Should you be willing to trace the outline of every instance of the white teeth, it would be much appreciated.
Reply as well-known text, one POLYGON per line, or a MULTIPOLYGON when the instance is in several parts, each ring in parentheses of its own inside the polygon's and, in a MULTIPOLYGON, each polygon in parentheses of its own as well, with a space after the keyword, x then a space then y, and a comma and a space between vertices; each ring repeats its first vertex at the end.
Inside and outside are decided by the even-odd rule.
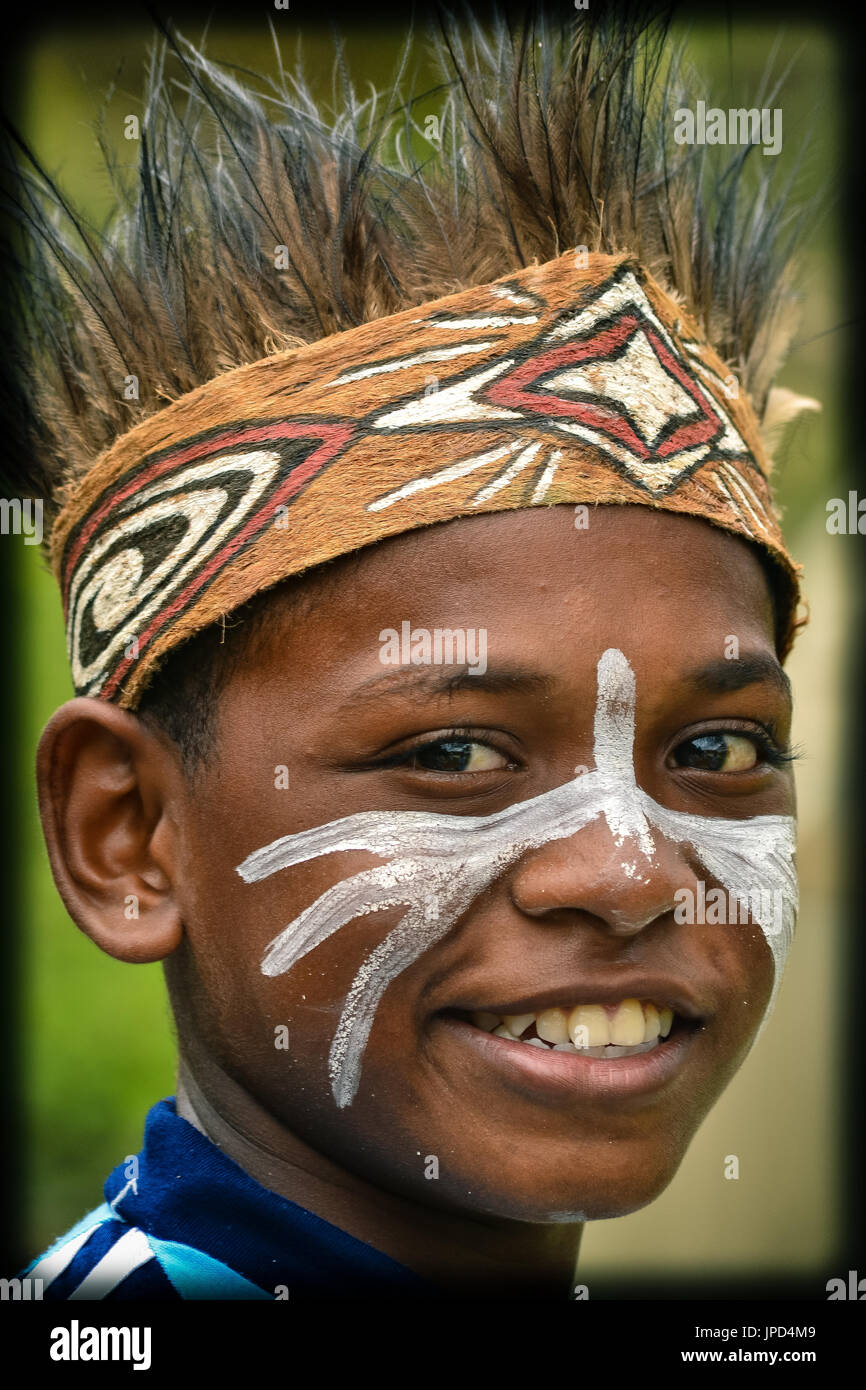
POLYGON ((674 1017, 670 1008, 631 998, 622 1001, 613 1009, 600 1004, 578 1004, 570 1010, 554 1006, 535 1014, 529 1012, 502 1016, 487 1010, 479 1010, 471 1013, 472 1023, 490 1034, 512 1041, 518 1040, 548 1050, 565 1051, 598 1058, 615 1058, 649 1051, 670 1035, 674 1017), (524 1036, 533 1025, 536 1036, 524 1036))
POLYGON ((569 1015, 568 1022, 569 1036, 577 1049, 587 1049, 608 1044, 610 1040, 610 1031, 608 1018, 603 1006, 588 1004, 576 1006, 569 1015))
POLYGON ((611 1059, 626 1056, 638 1055, 654 1049, 658 1045, 659 1039, 657 1038, 651 1041, 633 1046, 610 1045, 585 1049, 575 1049, 583 1056, 588 1056, 601 1059, 611 1059))
POLYGON ((647 1003, 644 1007, 645 1021, 643 1040, 645 1042, 653 1041, 659 1035, 659 1015, 655 1005, 651 1003, 647 1003))
POLYGON ((563 1044, 569 1042, 568 1016, 562 1008, 551 1008, 539 1013, 535 1019, 536 1031, 539 1037, 552 1044, 563 1044))
POLYGON ((503 1022, 513 1037, 520 1037, 523 1032, 535 1021, 535 1013, 526 1013, 524 1014, 503 1016, 503 1022))
POLYGON ((629 1047, 637 1045, 644 1041, 645 1027, 644 1013, 639 1001, 635 999, 628 999, 620 1003, 610 1024, 610 1044, 629 1047))

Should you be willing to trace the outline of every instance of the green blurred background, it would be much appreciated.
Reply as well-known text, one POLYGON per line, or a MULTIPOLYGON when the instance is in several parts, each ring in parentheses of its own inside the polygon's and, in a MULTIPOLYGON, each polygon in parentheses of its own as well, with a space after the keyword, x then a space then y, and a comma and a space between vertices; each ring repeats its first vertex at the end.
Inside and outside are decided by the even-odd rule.
MULTIPOLYGON (((827 536, 825 503, 848 487, 840 479, 840 369, 845 349, 838 226, 832 206, 810 234, 804 265, 804 313, 795 348, 779 384, 821 400, 824 409, 794 426, 776 469, 791 550, 805 565, 812 620, 789 663, 796 696, 795 740, 805 751, 797 770, 801 820, 801 918, 774 1021, 704 1124, 671 1187, 657 1202, 630 1217, 590 1225, 585 1233, 580 1277, 591 1286, 593 1275, 808 1272, 831 1258, 840 1230, 840 1128, 837 1002, 841 978, 840 749, 844 725, 844 648, 855 537, 827 536), (724 1179, 726 1155, 739 1156, 740 1180, 724 1179)), ((41 837, 34 794, 33 760, 40 729, 53 710, 71 695, 57 591, 34 548, 20 547, 17 593, 26 640, 20 768, 25 920, 23 996, 27 1156, 26 1237, 33 1254, 101 1200, 101 1182, 112 1167, 139 1146, 146 1108, 175 1088, 173 1031, 159 966, 125 966, 100 954, 69 922, 54 888, 41 837)), ((88 29, 81 25, 33 40, 23 55, 18 120, 33 149, 76 201, 98 222, 110 209, 110 195, 91 124, 111 87, 105 111, 122 159, 134 159, 137 147, 120 139, 125 114, 138 114, 149 26, 88 29)), ((707 106, 753 106, 765 65, 794 65, 777 104, 784 110, 782 165, 792 161, 807 128, 813 143, 804 168, 803 193, 842 176, 841 52, 833 36, 819 26, 734 23, 730 26, 693 22, 688 31, 689 57, 704 75, 707 106)), ((346 30, 348 61, 358 85, 387 83, 407 29, 397 22, 346 30)), ((274 52, 263 16, 242 27, 211 22, 207 46, 211 56, 271 72, 274 52)), ((328 32, 315 30, 297 8, 271 12, 290 68, 296 35, 303 33, 306 74, 314 88, 329 88, 333 48, 328 32)), ((433 97, 418 108, 419 120, 437 111, 433 97)), ((423 81, 423 25, 416 36, 423 81)), ((197 40, 202 26, 188 24, 182 30, 197 40)))

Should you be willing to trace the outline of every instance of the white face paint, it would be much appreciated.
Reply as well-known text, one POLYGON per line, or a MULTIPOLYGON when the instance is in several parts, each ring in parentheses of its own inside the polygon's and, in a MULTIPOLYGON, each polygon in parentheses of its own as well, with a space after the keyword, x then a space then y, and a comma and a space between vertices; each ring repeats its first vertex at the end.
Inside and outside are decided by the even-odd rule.
POLYGON ((377 1008, 390 983, 454 925, 480 893, 529 850, 573 835, 603 815, 618 847, 629 840, 629 853, 639 852, 648 863, 656 854, 651 826, 671 841, 689 844, 705 869, 730 892, 784 905, 781 913, 769 907, 754 913, 774 955, 774 985, 758 1037, 777 994, 796 919, 795 820, 787 816, 762 816, 739 820, 695 816, 670 810, 654 802, 637 784, 634 771, 635 677, 622 651, 609 648, 598 662, 598 692, 594 726, 595 768, 542 795, 481 818, 417 812, 363 812, 280 839, 250 854, 236 869, 246 883, 257 882, 285 868, 331 853, 365 849, 388 861, 333 885, 272 940, 261 965, 263 975, 281 975, 343 926, 362 915, 403 906, 402 919, 364 961, 350 988, 328 1058, 333 1097, 340 1108, 351 1103, 358 1088, 363 1054, 377 1008))

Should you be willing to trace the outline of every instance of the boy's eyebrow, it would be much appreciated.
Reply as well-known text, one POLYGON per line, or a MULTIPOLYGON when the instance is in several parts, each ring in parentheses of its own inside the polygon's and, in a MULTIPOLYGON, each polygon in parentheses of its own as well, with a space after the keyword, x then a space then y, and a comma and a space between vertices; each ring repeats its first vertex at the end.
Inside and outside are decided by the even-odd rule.
POLYGON ((450 671, 432 667, 402 668, 371 677, 355 690, 347 704, 354 704, 357 699, 373 692, 379 698, 383 695, 419 694, 425 696, 454 694, 464 690, 481 691, 488 693, 540 693, 546 695, 552 692, 556 683, 552 677, 520 666, 503 666, 476 673, 467 665, 450 671))
MULTIPOLYGON (((474 673, 469 666, 447 670, 437 667, 425 667, 393 669, 371 677, 358 687, 344 704, 347 709, 366 696, 380 699, 384 696, 416 695, 424 697, 455 694, 466 690, 490 693, 525 693, 552 694, 556 685, 554 677, 520 666, 489 667, 484 673, 474 673)), ((683 674, 683 681, 711 693, 724 693, 738 690, 759 682, 770 681, 790 700, 791 684, 786 673, 773 655, 758 652, 745 654, 736 659, 719 658, 683 674)))
POLYGON ((790 702, 792 695, 792 687, 789 677, 775 657, 769 653, 755 652, 742 655, 735 659, 719 658, 694 669, 686 674, 685 679, 700 689, 713 693, 736 691, 755 683, 769 681, 778 687, 790 702))

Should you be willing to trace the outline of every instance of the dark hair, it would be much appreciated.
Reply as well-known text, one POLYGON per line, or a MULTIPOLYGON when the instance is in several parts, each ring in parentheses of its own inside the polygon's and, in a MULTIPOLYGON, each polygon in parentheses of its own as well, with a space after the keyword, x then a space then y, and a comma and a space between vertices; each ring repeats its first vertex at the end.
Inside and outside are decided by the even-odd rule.
MULTIPOLYGON (((220 696, 234 674, 247 659, 253 661, 266 642, 274 641, 274 630, 290 619, 310 616, 319 601, 326 599, 340 586, 348 583, 365 554, 366 546, 294 575, 253 596, 250 600, 169 653, 145 689, 135 712, 144 720, 162 730, 177 746, 187 778, 194 782, 203 764, 214 755, 217 742, 217 719, 220 696)), ((394 537, 377 542, 377 549, 386 544, 394 537)))
POLYGON ((284 599, 284 586, 280 585, 259 594, 221 623, 208 627, 171 652, 146 689, 136 712, 145 722, 156 726, 177 745, 186 777, 194 783, 201 768, 216 750, 217 711, 221 694, 234 673, 251 651, 268 615, 275 620, 278 599, 284 599))

